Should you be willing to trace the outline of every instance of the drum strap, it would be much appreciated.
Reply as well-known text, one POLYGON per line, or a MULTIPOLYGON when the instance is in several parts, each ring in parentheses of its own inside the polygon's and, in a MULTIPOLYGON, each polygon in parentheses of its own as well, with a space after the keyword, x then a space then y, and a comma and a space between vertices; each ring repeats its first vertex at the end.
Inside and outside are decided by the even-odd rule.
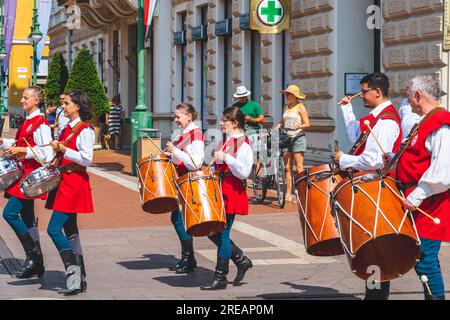
POLYGON ((439 112, 446 109, 440 108, 436 108, 427 114, 420 122, 415 124, 408 136, 403 142, 399 150, 394 156, 386 165, 382 170, 382 174, 383 176, 387 174, 392 168, 399 159, 410 145, 412 141, 417 134, 420 128, 430 117, 439 112))
POLYGON ((68 143, 79 130, 81 126, 85 124, 85 122, 81 121, 80 121, 72 128, 71 132, 64 142, 65 143, 63 143, 66 147, 68 143))

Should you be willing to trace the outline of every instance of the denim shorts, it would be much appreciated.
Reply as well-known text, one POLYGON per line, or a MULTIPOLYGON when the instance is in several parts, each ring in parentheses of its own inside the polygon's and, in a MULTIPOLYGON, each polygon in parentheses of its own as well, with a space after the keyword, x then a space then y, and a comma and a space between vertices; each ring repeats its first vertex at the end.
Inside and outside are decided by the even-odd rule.
POLYGON ((289 152, 296 153, 305 153, 307 149, 307 143, 306 136, 302 135, 304 136, 299 137, 292 145, 287 148, 282 148, 281 151, 283 153, 289 152))

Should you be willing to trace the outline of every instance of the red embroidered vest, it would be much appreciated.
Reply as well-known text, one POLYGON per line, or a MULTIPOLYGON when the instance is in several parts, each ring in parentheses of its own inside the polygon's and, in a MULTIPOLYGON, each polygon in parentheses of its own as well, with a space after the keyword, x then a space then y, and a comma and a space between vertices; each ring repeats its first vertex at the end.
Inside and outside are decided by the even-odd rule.
MULTIPOLYGON (((390 105, 383 110, 376 118, 371 114, 364 118, 360 119, 360 130, 362 134, 368 130, 367 126, 363 123, 369 119, 371 129, 373 129, 376 125, 380 119, 387 120, 392 120, 396 122, 399 127, 400 133, 394 145, 392 152, 396 153, 400 148, 402 140, 401 123, 400 117, 398 113, 394 107, 390 105)), ((359 149, 355 151, 354 155, 357 156, 361 155, 365 150, 366 142, 364 142, 359 149)))
MULTIPOLYGON (((433 115, 421 125, 416 136, 412 140, 411 144, 405 151, 398 161, 397 172, 397 179, 402 182, 408 184, 417 184, 430 166, 431 162, 431 155, 425 146, 428 137, 444 125, 450 125, 450 112, 443 110, 433 115)), ((432 216, 441 220, 441 225, 436 225, 429 219, 418 212, 414 215, 417 228, 420 236, 427 239, 442 241, 450 241, 450 220, 447 215, 450 211, 450 191, 449 191, 430 197, 423 202, 420 208, 432 216)), ((407 197, 416 187, 410 187, 405 192, 407 197)))
MULTIPOLYGON (((43 124, 48 125, 48 122, 43 116, 39 115, 25 121, 18 129, 16 133, 16 146, 21 147, 28 147, 28 146, 24 139, 28 142, 31 147, 35 147, 36 145, 35 141, 33 136, 36 130, 43 124)), ((19 179, 6 190, 7 194, 14 197, 22 199, 30 199, 23 195, 19 188, 22 181, 27 175, 33 171, 41 166, 35 159, 24 159, 19 161, 21 161, 24 173, 20 179, 19 179)), ((45 194, 37 198, 42 199, 46 199, 46 194, 45 194)))
MULTIPOLYGON (((200 128, 196 128, 180 136, 179 140, 177 141, 176 146, 179 149, 184 152, 186 152, 186 147, 195 141, 203 141, 204 143, 204 136, 200 128)), ((184 163, 179 163, 177 166, 177 170, 178 174, 180 177, 185 174, 189 172, 189 171, 184 163)))

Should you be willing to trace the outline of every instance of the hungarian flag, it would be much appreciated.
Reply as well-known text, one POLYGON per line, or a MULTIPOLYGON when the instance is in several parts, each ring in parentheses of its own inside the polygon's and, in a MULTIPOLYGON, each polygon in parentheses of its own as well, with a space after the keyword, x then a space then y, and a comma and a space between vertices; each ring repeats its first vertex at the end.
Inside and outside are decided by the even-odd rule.
POLYGON ((147 37, 150 30, 157 2, 157 0, 144 0, 144 24, 146 32, 145 34, 146 36, 147 37))

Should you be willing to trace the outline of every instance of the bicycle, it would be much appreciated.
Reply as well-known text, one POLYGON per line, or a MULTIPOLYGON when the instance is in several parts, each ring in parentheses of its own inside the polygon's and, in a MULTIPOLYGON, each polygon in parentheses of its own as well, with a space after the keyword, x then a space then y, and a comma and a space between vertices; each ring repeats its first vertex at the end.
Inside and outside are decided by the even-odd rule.
POLYGON ((13 113, 10 113, 9 118, 10 124, 10 128, 15 129, 17 129, 24 123, 25 119, 21 116, 17 114, 13 113))
POLYGON ((267 142, 265 144, 261 143, 261 146, 266 146, 266 150, 260 150, 264 153, 257 152, 257 158, 252 170, 253 176, 252 175, 253 181, 252 185, 253 189, 254 197, 257 203, 263 203, 266 198, 268 189, 271 187, 275 188, 277 192, 277 198, 281 209, 283 209, 285 205, 286 195, 286 178, 285 165, 283 157, 279 147, 279 134, 274 135, 270 134, 264 134, 260 136, 262 143, 266 138, 267 142), (273 150, 271 149, 272 143, 278 147, 273 150))

